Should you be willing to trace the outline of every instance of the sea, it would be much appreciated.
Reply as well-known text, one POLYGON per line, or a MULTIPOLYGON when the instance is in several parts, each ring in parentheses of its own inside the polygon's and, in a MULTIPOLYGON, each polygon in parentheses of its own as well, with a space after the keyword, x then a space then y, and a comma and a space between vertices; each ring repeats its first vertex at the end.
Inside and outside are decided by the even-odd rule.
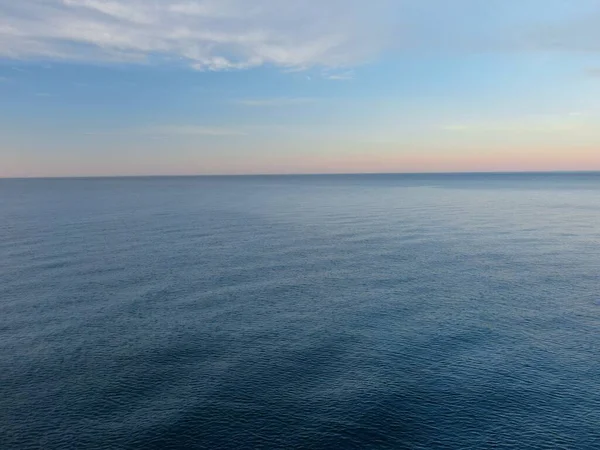
POLYGON ((495 174, 456 174, 97 178, 93 179, 0 179, 0 449, 600 449, 600 173, 499 173, 495 174))

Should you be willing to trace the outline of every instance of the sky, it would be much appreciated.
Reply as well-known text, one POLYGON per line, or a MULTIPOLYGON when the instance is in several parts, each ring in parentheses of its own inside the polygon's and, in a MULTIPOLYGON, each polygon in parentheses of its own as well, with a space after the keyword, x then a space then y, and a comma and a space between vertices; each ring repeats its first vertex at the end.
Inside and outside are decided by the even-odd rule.
POLYGON ((0 177, 308 173, 600 170, 600 0, 37 0, 0 0, 0 177))

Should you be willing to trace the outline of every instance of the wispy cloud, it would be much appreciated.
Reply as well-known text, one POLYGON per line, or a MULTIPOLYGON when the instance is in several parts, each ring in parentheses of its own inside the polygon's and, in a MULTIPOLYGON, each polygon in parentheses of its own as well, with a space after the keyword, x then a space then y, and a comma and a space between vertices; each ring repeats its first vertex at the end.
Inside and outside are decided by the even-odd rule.
POLYGON ((562 116, 560 115, 545 115, 521 117, 513 119, 496 120, 488 121, 479 121, 449 124, 441 127, 445 131, 455 133, 558 133, 579 131, 587 128, 589 124, 581 118, 585 115, 580 112, 570 112, 562 116))
POLYGON ((586 70, 587 75, 591 77, 600 77, 600 68, 590 68, 586 70))
POLYGON ((392 0, 371 0, 368 5, 362 0, 306 0, 298 2, 275 0, 127 0, 0 0, 0 56, 19 59, 121 61, 181 61, 199 70, 230 70, 269 65, 290 69, 318 66, 331 67, 348 66, 362 62, 380 51, 385 44, 381 24, 375 26, 375 17, 384 17, 374 12, 391 4, 392 0))
POLYGON ((0 83, 6 83, 10 81, 10 79, 6 77, 1 77, 0 75, 0 83))
POLYGON ((253 107, 273 107, 290 106, 303 105, 313 103, 318 100, 314 98, 304 98, 281 98, 259 99, 242 99, 234 100, 233 103, 244 106, 253 107))
POLYGON ((337 81, 346 81, 353 80, 355 76, 355 74, 353 70, 349 70, 347 71, 330 73, 332 72, 325 72, 323 75, 324 78, 328 80, 337 81))
POLYGON ((242 128, 194 125, 169 125, 165 126, 160 126, 149 128, 145 130, 141 130, 142 134, 155 135, 168 135, 191 136, 211 136, 215 137, 236 136, 242 136, 248 134, 242 128))
POLYGON ((310 134, 314 132, 318 134, 318 130, 307 129, 301 126, 271 123, 261 125, 257 124, 252 125, 244 124, 222 125, 211 125, 183 123, 173 124, 155 124, 138 127, 120 127, 101 129, 76 130, 75 133, 90 136, 125 137, 136 139, 152 139, 199 138, 229 138, 253 136, 261 136, 271 138, 275 136, 294 136, 310 134))
POLYGON ((81 133, 87 136, 127 137, 140 138, 163 139, 179 137, 222 137, 245 136, 248 131, 241 127, 211 126, 188 124, 179 124, 177 125, 158 125, 136 128, 120 128, 100 130, 82 130, 81 133))
POLYGON ((482 50, 545 50, 600 52, 600 10, 596 0, 569 2, 562 0, 528 0, 506 9, 506 0, 458 0, 454 2, 429 0, 155 0, 0 0, 0 56, 13 59, 147 62, 167 62, 186 65, 199 70, 235 70, 263 66, 274 66, 287 71, 321 68, 337 68, 342 71, 325 73, 324 78, 332 80, 349 80, 352 74, 343 70, 371 60, 387 50, 412 48, 447 52, 482 50), (535 13, 543 6, 555 14, 551 17, 535 13))
POLYGON ((531 38, 534 44, 541 48, 561 51, 590 52, 595 53, 600 51, 600 26, 598 26, 600 19, 600 8, 597 1, 582 1, 580 2, 564 2, 565 5, 573 6, 577 8, 577 14, 573 15, 567 15, 561 20, 551 24, 539 27, 536 32, 532 34, 531 38))

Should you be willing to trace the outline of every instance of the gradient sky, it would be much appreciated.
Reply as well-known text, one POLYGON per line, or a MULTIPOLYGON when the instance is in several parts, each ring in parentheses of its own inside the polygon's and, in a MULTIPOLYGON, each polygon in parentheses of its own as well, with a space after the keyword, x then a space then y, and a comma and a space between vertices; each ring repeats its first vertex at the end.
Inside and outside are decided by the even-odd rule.
POLYGON ((600 0, 144 0, 0 0, 0 176, 76 176, 99 175, 377 172, 557 170, 600 170, 600 0))

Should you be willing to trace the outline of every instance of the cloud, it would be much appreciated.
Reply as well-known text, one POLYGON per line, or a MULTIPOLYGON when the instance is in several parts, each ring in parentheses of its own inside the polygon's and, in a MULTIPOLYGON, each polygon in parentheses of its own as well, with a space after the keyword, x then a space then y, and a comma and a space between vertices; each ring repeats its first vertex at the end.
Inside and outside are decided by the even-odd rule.
POLYGON ((559 115, 538 115, 522 117, 515 119, 510 119, 490 121, 479 121, 451 124, 442 126, 442 130, 453 133, 462 133, 466 134, 475 133, 559 133, 580 131, 588 128, 588 123, 584 121, 580 120, 584 115, 580 112, 570 112, 563 116, 559 115))
POLYGON ((0 75, 0 83, 6 83, 10 81, 10 79, 6 77, 1 77, 0 75))
POLYGON ((189 125, 173 125, 171 126, 161 126, 143 130, 143 134, 156 135, 168 135, 191 136, 211 136, 215 137, 236 136, 242 136, 248 134, 240 128, 228 127, 207 126, 189 125))
POLYGON ((165 63, 188 66, 198 70, 226 71, 268 66, 288 71, 312 69, 324 70, 322 77, 329 80, 349 80, 354 76, 348 69, 394 51, 431 51, 449 53, 481 51, 600 51, 600 9, 596 0, 569 2, 562 0, 526 0, 506 8, 506 0, 368 0, 27 0, 0 0, 0 58, 46 61, 119 62, 152 64, 165 63))
POLYGON ((236 137, 248 135, 247 130, 241 127, 211 126, 188 124, 179 124, 177 125, 157 125, 145 127, 133 128, 121 128, 98 130, 79 130, 84 136, 113 137, 130 137, 136 139, 166 139, 192 137, 190 138, 211 137, 236 137))
POLYGON ((591 8, 585 6, 591 2, 584 1, 580 5, 577 1, 572 3, 579 5, 578 14, 572 17, 567 17, 555 23, 540 27, 531 37, 538 48, 567 52, 573 52, 596 53, 600 51, 600 8, 596 0, 591 8))
POLYGON ((341 72, 335 73, 325 73, 323 76, 325 79, 335 81, 346 81, 353 80, 355 75, 354 71, 350 70, 348 71, 341 72))
POLYGON ((314 98, 272 98, 270 99, 245 99, 235 100, 234 103, 239 105, 251 107, 273 107, 288 106, 303 105, 313 103, 318 100, 314 98))
POLYGON ((384 27, 375 25, 382 10, 391 4, 392 0, 373 0, 367 3, 360 0, 305 0, 297 2, 276 0, 120 0, 0 0, 0 57, 20 59, 49 60, 72 60, 102 62, 120 61, 131 62, 169 62, 182 63, 199 70, 233 70, 269 65, 282 68, 339 67, 357 65, 382 51, 386 43, 384 27))
POLYGON ((253 136, 261 136, 270 139, 276 136, 304 136, 319 133, 319 130, 307 129, 302 126, 271 123, 263 125, 236 124, 226 125, 211 125, 187 123, 169 123, 165 124, 150 124, 138 127, 119 127, 104 129, 78 129, 74 133, 89 136, 124 137, 135 139, 180 139, 202 140, 202 138, 235 138, 253 136))
POLYGON ((588 76, 593 77, 600 77, 600 68, 591 68, 586 71, 586 72, 588 76))

